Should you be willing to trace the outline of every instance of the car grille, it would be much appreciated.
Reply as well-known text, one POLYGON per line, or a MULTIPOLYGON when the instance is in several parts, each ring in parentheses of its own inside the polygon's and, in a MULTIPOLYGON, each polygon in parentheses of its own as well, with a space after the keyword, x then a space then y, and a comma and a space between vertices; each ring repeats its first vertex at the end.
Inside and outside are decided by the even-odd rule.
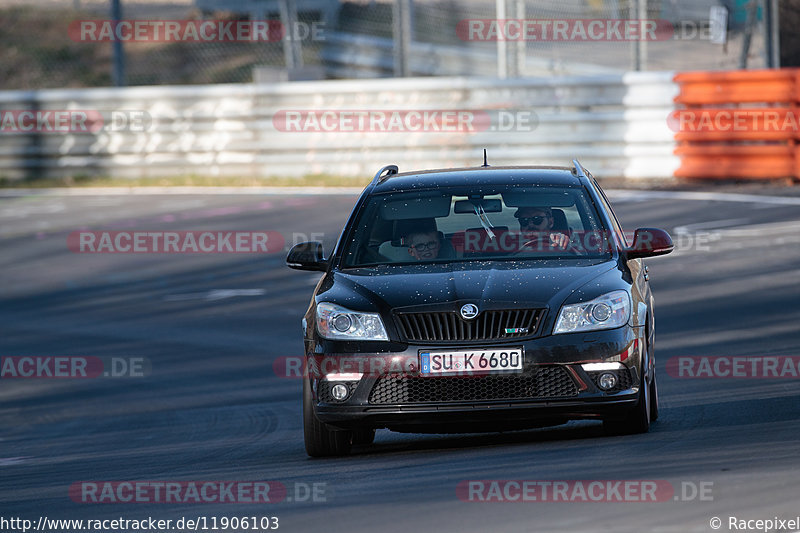
POLYGON ((449 402, 549 398, 577 396, 578 390, 570 375, 560 366, 542 366, 537 368, 533 374, 493 375, 470 377, 385 377, 378 380, 370 393, 369 404, 399 404, 433 402, 449 402))
POLYGON ((544 309, 510 309, 506 310, 488 310, 481 313, 475 318, 468 321, 463 319, 455 312, 403 312, 396 315, 401 336, 409 342, 436 342, 483 341, 529 337, 535 334, 540 321, 544 314, 544 309), (507 333, 506 329, 518 329, 522 331, 507 333))

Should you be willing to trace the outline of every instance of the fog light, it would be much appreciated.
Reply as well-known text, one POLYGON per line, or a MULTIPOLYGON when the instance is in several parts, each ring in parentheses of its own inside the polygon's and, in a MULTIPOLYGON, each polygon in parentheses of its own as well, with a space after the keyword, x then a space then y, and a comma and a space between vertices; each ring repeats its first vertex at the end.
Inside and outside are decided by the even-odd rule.
POLYGON ((349 391, 347 386, 340 383, 333 386, 331 390, 331 393, 334 399, 341 401, 347 398, 349 391))
POLYGON ((610 373, 604 373, 599 376, 598 383, 599 387, 604 390, 609 390, 614 388, 617 384, 617 375, 610 373))

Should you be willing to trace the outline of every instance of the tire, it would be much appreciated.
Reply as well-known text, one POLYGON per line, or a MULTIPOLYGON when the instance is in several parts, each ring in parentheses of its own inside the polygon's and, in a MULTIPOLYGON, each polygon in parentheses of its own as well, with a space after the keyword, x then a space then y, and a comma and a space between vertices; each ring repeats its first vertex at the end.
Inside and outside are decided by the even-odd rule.
POLYGON ((653 422, 658 419, 659 411, 659 407, 658 392, 655 373, 654 371, 650 387, 651 387, 650 397, 651 395, 650 406, 650 421, 653 422))
POLYGON ((647 338, 647 353, 650 365, 652 365, 652 372, 650 396, 651 397, 650 404, 650 421, 653 422, 657 420, 659 415, 659 402, 656 375, 654 350, 655 342, 655 332, 652 328, 652 323, 649 319, 646 324, 647 338))
POLYGON ((353 430, 352 445, 368 445, 373 443, 375 437, 376 431, 375 429, 371 429, 359 429, 353 430))
MULTIPOLYGON (((655 378, 655 373, 653 373, 651 383, 647 384, 646 372, 644 371, 650 363, 650 359, 649 344, 645 347, 644 353, 647 355, 647 360, 641 365, 643 369, 639 391, 639 396, 637 404, 627 415, 623 420, 604 420, 603 423, 606 432, 613 435, 622 435, 644 433, 649 431, 651 423, 654 419, 651 414, 654 412, 653 397, 657 400, 657 388, 655 378), (656 391, 656 396, 653 396, 653 391, 656 391)), ((656 404, 655 409, 656 417, 658 412, 658 408, 656 404)))
POLYGON ((305 448, 308 455, 312 457, 330 457, 347 455, 350 451, 352 445, 353 435, 352 431, 334 429, 329 425, 319 421, 314 412, 313 401, 309 379, 305 378, 303 382, 303 423, 305 448))
POLYGON ((651 409, 650 394, 651 387, 645 383, 640 387, 639 400, 635 408, 622 420, 604 420, 603 425, 606 432, 613 435, 627 435, 648 432, 650 427, 650 413, 651 409))

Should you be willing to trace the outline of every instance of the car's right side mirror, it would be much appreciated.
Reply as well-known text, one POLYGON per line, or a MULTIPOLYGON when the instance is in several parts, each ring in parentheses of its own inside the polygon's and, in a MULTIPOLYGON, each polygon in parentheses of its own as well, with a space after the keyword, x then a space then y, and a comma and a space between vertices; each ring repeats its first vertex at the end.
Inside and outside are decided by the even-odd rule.
POLYGON ((670 236, 665 230, 654 228, 640 228, 635 231, 632 245, 624 251, 627 259, 631 259, 651 257, 668 254, 673 251, 674 245, 670 236))

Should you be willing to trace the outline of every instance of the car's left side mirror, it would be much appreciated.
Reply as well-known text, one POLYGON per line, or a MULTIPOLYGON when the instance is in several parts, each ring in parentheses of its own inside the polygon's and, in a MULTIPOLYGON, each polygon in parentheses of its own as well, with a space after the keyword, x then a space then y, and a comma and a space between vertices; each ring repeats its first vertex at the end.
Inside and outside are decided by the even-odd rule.
POLYGON ((651 257, 668 254, 673 251, 674 245, 670 236, 666 231, 655 228, 640 228, 635 231, 632 245, 624 251, 627 259, 631 259, 651 257))
POLYGON ((291 268, 299 270, 316 271, 326 271, 328 262, 324 259, 322 243, 315 241, 300 243, 292 247, 289 252, 286 259, 286 264, 291 268))

